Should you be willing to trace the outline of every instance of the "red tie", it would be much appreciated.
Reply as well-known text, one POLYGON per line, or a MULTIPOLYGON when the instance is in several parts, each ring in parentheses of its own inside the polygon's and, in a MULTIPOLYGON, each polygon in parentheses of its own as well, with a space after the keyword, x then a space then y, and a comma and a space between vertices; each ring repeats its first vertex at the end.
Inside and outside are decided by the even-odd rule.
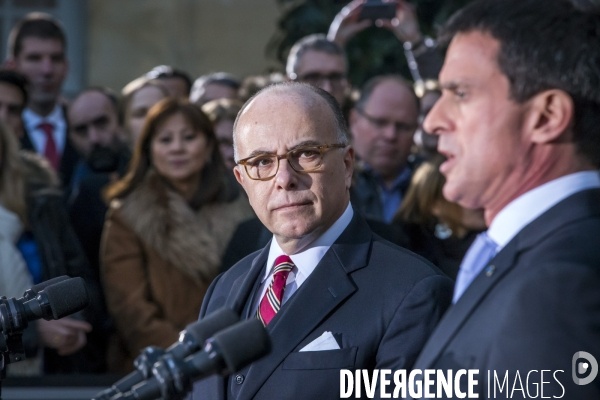
POLYGON ((280 308, 287 279, 294 265, 290 257, 286 255, 281 255, 275 261, 275 267, 272 280, 260 303, 256 316, 265 326, 271 321, 280 308))
POLYGON ((58 171, 60 163, 60 156, 58 152, 55 140, 53 135, 54 129, 54 125, 45 122, 38 125, 38 128, 44 132, 46 136, 46 143, 44 151, 44 155, 48 160, 54 169, 58 171))

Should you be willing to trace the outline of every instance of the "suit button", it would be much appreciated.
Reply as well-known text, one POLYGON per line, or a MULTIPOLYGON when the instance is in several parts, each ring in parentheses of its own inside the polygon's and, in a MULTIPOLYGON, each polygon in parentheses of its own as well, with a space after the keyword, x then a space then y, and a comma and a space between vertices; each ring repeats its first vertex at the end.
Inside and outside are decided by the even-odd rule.
POLYGON ((236 384, 241 385, 244 381, 244 376, 240 374, 235 376, 235 380, 236 384))
POLYGON ((485 273, 487 277, 491 277, 494 273, 496 268, 494 265, 490 265, 486 267, 485 272, 485 273))

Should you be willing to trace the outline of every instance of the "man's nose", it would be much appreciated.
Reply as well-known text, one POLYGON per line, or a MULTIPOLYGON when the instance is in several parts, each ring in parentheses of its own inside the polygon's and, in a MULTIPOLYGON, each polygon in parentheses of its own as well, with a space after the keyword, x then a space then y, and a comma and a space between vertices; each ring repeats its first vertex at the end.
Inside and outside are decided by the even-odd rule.
POLYGON ((333 88, 330 79, 324 79, 321 81, 320 88, 324 90, 330 94, 333 95, 333 88))
POLYGON ((43 57, 41 63, 41 72, 47 75, 52 74, 54 71, 54 64, 50 57, 43 57))
POLYGON ((440 98, 429 112, 425 118, 422 124, 423 130, 429 134, 438 135, 447 130, 448 121, 446 117, 445 119, 445 114, 442 99, 440 98))
POLYGON ((285 190, 290 190, 294 189, 298 187, 298 174, 291 166, 287 159, 281 159, 279 162, 279 169, 274 179, 275 179, 277 186, 285 190))

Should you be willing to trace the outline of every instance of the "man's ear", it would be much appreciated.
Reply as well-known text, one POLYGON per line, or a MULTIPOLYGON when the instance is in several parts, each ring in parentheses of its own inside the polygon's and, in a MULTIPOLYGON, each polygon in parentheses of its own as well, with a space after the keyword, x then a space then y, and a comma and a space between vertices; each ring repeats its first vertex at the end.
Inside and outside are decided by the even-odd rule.
POLYGON ((348 146, 344 151, 344 163, 346 168, 346 172, 345 176, 347 189, 349 189, 352 183, 352 180, 354 168, 354 150, 352 146, 348 146))
POLYGON ((244 171, 241 170, 243 166, 237 165, 233 168, 234 175, 238 183, 244 187, 244 171))
POLYGON ((569 136, 565 135, 565 132, 570 130, 574 115, 574 104, 570 95, 563 91, 558 89, 552 89, 540 93, 534 96, 530 101, 530 107, 526 123, 529 131, 530 129, 530 138, 533 143, 544 144, 557 141, 566 141, 571 140, 569 136))

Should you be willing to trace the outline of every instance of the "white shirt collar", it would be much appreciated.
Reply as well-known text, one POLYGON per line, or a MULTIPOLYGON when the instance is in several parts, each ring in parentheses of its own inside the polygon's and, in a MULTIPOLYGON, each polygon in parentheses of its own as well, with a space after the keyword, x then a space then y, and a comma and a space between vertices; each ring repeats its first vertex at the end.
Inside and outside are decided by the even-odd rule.
POLYGON ((62 124, 63 118, 61 105, 57 103, 52 111, 48 116, 44 117, 40 116, 29 108, 26 108, 23 112, 23 118, 26 124, 26 128, 30 131, 36 129, 40 124, 44 122, 48 122, 52 124, 57 127, 62 124))
POLYGON ((27 107, 23 112, 22 115, 26 131, 37 153, 43 154, 46 144, 46 135, 38 128, 41 123, 46 122, 51 123, 54 127, 53 139, 54 139, 60 154, 63 153, 66 145, 67 135, 67 124, 63 112, 63 106, 58 102, 51 113, 47 117, 42 117, 27 107))
MULTIPOLYGON (((349 203, 345 211, 335 223, 322 235, 301 252, 291 255, 289 255, 298 270, 295 280, 298 287, 306 280, 316 267, 325 254, 346 228, 352 219, 354 214, 351 204, 349 203)), ((275 259, 281 255, 286 254, 279 245, 275 237, 272 238, 264 275, 261 282, 264 282, 269 276, 274 266, 275 259)))
POLYGON ((487 235, 498 244, 498 252, 515 237, 524 227, 564 199, 578 192, 588 189, 600 187, 600 177, 597 171, 585 171, 564 176, 546 183, 527 192, 511 202, 500 211, 491 223, 487 235))

